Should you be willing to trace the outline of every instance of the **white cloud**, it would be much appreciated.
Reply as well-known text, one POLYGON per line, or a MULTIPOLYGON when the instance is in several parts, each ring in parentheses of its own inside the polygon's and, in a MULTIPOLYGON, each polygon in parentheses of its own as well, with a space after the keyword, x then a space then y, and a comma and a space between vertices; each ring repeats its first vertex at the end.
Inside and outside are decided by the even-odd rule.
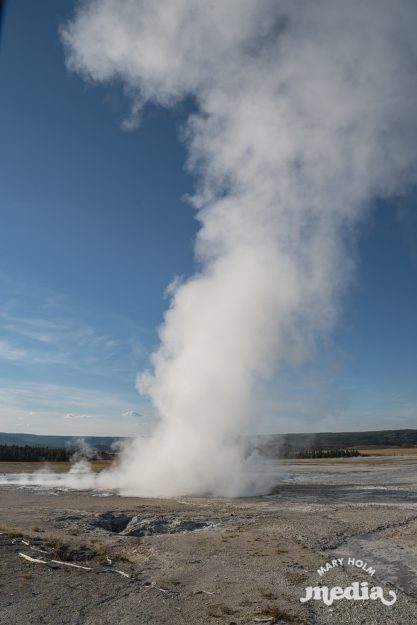
POLYGON ((66 419, 90 419, 94 417, 90 416, 92 415, 67 413, 63 418, 66 419))
POLYGON ((123 412, 121 416, 126 417, 139 417, 143 416, 139 413, 133 410, 130 410, 123 412))

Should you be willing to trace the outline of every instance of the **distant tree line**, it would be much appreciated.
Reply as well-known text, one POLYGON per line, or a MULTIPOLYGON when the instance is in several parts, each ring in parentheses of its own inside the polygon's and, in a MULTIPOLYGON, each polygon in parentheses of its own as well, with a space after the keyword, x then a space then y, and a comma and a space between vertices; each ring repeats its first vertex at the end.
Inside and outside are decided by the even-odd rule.
POLYGON ((26 445, 22 446, 14 445, 0 445, 0 461, 18 461, 22 462, 39 461, 69 461, 74 452, 75 451, 63 448, 58 448, 54 449, 45 447, 38 447, 26 445))
POLYGON ((394 430, 392 431, 350 432, 345 433, 341 432, 337 433, 321 433, 310 435, 310 441, 306 434, 303 442, 303 435, 286 435, 285 440, 286 444, 302 447, 306 446, 304 441, 307 441, 307 446, 317 448, 349 448, 386 447, 394 446, 403 447, 412 447, 417 445, 417 430, 394 430))
POLYGON ((279 458, 301 459, 306 458, 355 458, 362 455, 358 450, 351 447, 314 447, 298 449, 291 447, 285 447, 280 450, 279 458))
MULTIPOLYGON (((68 448, 52 448, 26 445, 22 446, 16 445, 0 445, 0 461, 19 462, 35 462, 39 461, 52 462, 63 462, 70 461, 76 453, 77 459, 81 459, 81 454, 74 449, 68 448)), ((94 452, 88 459, 91 460, 109 460, 114 457, 114 453, 110 450, 101 449, 94 452)))
POLYGON ((364 449, 398 447, 417 447, 417 430, 394 430, 359 432, 337 432, 309 433, 273 435, 258 435, 247 439, 247 455, 256 450, 260 455, 272 458, 288 457, 296 458, 298 453, 309 453, 313 450, 328 450, 364 449))
POLYGON ((286 450, 288 451, 281 456, 285 458, 304 459, 348 458, 362 456, 357 449, 349 448, 339 448, 323 449, 317 448, 319 449, 304 449, 299 451, 295 450, 286 450))

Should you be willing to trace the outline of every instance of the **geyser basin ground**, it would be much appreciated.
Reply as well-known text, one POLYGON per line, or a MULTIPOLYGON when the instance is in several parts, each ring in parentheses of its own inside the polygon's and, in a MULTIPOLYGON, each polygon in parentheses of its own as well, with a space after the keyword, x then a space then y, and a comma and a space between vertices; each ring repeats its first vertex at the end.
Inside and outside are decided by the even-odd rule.
POLYGON ((190 498, 162 499, 125 498, 112 494, 46 489, 18 488, 12 485, 0 487, 1 560, 0 565, 0 623, 70 625, 169 623, 195 625, 265 622, 311 624, 410 624, 417 621, 417 457, 372 458, 343 461, 301 461, 287 465, 288 470, 269 497, 229 499, 190 498), (321 602, 299 603, 306 586, 326 583, 329 587, 350 585, 354 581, 368 581, 397 591, 397 602, 390 609, 375 601, 357 602, 337 601, 330 608, 321 602), (373 579, 362 570, 350 566, 336 567, 326 574, 325 582, 317 576, 317 568, 337 557, 351 557, 364 560, 377 570, 373 579), (19 556, 19 552, 40 559, 69 560, 92 570, 47 564, 33 564, 19 556))

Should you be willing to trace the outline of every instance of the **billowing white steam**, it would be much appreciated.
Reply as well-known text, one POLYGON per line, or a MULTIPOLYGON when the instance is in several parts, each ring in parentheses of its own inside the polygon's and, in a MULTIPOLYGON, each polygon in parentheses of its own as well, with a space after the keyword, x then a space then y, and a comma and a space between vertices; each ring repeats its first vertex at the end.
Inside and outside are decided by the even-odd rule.
POLYGON ((281 362, 297 361, 308 353, 316 334, 330 328, 336 316, 338 296, 351 268, 344 244, 374 198, 400 194, 416 181, 417 131, 417 7, 414 0, 96 0, 82 1, 72 22, 63 31, 69 68, 94 81, 120 80, 133 99, 132 115, 125 124, 132 127, 146 102, 170 106, 190 95, 198 108, 186 125, 185 139, 188 149, 188 166, 200 180, 193 200, 201 227, 195 244, 200 272, 175 288, 160 334, 160 346, 152 357, 152 370, 139 377, 139 389, 150 397, 161 420, 151 439, 137 441, 123 455, 120 469, 99 479, 138 495, 167 495, 208 492, 226 494, 243 492, 249 487, 239 449, 231 442, 254 412, 252 402, 254 385, 259 377, 270 375, 281 362))

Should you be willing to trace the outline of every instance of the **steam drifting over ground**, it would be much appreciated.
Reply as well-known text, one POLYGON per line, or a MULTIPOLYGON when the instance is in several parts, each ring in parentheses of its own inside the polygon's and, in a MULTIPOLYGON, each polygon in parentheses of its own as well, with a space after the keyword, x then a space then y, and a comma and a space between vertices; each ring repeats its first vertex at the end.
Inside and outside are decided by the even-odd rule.
POLYGON ((138 495, 170 495, 196 493, 237 494, 263 488, 246 468, 240 448, 231 442, 256 412, 253 390, 258 378, 271 375, 281 363, 301 361, 313 349, 315 336, 332 328, 337 312, 339 295, 353 268, 345 246, 373 199, 401 194, 416 182, 417 94, 417 12, 414 0, 299 0, 233 0, 211 3, 196 0, 92 0, 81 2, 74 18, 62 31, 69 68, 98 83, 119 79, 134 102, 127 129, 139 122, 141 109, 148 101, 168 107, 192 95, 198 110, 187 121, 184 136, 188 149, 188 168, 198 176, 198 187, 192 200, 201 226, 195 247, 200 269, 196 275, 172 288, 172 300, 160 333, 160 345, 152 357, 152 368, 138 377, 138 388, 151 399, 161 420, 149 440, 138 439, 122 455, 122 462, 116 472, 100 474, 99 481, 138 495))

